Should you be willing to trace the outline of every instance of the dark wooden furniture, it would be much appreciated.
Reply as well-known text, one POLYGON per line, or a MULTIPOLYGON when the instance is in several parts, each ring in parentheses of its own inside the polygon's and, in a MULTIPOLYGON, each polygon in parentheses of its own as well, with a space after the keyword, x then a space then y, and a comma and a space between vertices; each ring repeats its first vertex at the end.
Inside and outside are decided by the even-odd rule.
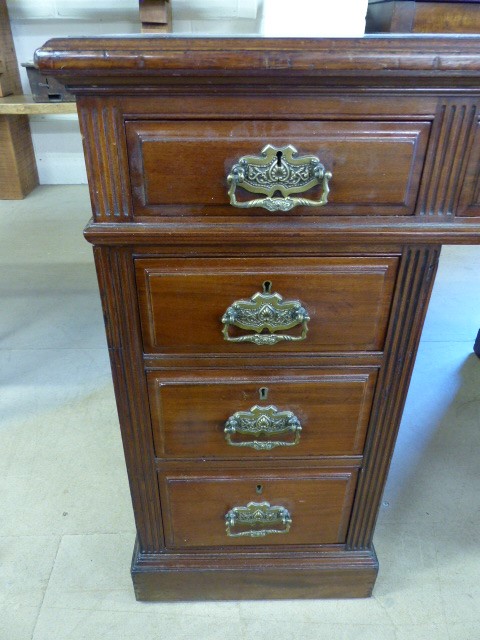
POLYGON ((63 39, 50 41, 36 55, 41 69, 60 78, 77 97, 88 171, 93 214, 85 235, 93 243, 138 536, 131 569, 137 598, 147 600, 320 597, 359 597, 371 595, 378 568, 372 536, 442 243, 474 243, 480 241, 480 40, 476 38, 381 38, 350 40, 185 39, 172 37, 131 37, 122 39, 63 39))
POLYGON ((438 33, 448 34, 449 33, 476 34, 480 33, 480 0, 370 0, 367 14, 366 27, 367 33, 391 32, 396 33, 421 33, 425 34, 438 33))

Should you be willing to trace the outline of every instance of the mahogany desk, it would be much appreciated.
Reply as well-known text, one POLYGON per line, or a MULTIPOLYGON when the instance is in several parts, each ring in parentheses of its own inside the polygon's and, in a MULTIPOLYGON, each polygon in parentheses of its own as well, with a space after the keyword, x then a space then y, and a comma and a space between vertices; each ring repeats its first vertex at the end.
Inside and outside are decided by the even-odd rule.
POLYGON ((371 595, 378 568, 372 537, 442 244, 480 242, 480 37, 372 37, 344 40, 127 37, 52 40, 36 53, 40 68, 62 80, 77 97, 94 215, 85 232, 94 249, 138 537, 131 567, 137 598, 147 600, 321 597, 361 597, 371 595))

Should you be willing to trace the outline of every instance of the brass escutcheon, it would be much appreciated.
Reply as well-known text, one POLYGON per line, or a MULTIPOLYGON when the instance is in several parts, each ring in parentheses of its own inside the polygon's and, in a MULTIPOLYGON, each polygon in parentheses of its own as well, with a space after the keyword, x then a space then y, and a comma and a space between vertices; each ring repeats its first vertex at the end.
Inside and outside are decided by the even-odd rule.
POLYGON ((232 167, 227 177, 229 188, 228 193, 231 205, 240 208, 249 208, 260 207, 272 212, 277 211, 289 211, 297 206, 319 207, 324 205, 328 202, 329 182, 332 177, 332 172, 326 170, 318 157, 311 155, 298 157, 298 153, 295 147, 290 144, 279 148, 268 143, 258 156, 243 156, 232 167), (292 197, 292 194, 303 193, 320 184, 322 185, 322 193, 319 201, 302 197, 292 197), (237 186, 251 193, 264 194, 266 197, 245 201, 237 201, 236 192, 237 186), (279 192, 282 197, 274 195, 279 192))

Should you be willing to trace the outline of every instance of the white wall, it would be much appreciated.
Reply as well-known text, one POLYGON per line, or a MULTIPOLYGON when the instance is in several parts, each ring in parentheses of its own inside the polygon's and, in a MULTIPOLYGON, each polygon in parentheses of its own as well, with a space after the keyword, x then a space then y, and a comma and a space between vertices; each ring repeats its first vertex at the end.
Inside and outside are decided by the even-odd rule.
MULTIPOLYGON (((18 63, 32 60, 34 51, 51 37, 105 34, 126 34, 139 32, 138 0, 7 0, 17 55, 18 63)), ((285 13, 280 5, 287 0, 171 0, 173 12, 173 30, 177 33, 242 35, 249 34, 259 34, 262 30, 263 4, 266 3, 265 16, 270 23, 263 28, 270 31, 272 35, 284 35, 285 13)), ((36 116, 31 118, 33 140, 41 183, 46 184, 85 183, 86 177, 78 122, 76 116, 36 116)), ((334 0, 334 4, 353 25, 353 31, 345 22, 345 17, 333 27, 337 30, 346 26, 348 35, 362 32, 367 0, 334 0)), ((288 0, 289 8, 304 5, 308 15, 309 35, 313 35, 312 26, 315 22, 323 29, 326 23, 325 7, 332 7, 331 0, 288 0)), ((26 94, 30 92, 25 71, 21 67, 22 83, 26 94)), ((296 20, 296 29, 300 21, 296 20)))

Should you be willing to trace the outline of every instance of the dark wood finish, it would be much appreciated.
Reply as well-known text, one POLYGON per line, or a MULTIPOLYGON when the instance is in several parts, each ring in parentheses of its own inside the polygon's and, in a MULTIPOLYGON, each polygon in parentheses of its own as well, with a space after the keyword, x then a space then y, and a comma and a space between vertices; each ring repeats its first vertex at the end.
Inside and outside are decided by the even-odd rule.
POLYGON ((296 553, 292 551, 283 552, 277 548, 273 553, 236 549, 234 553, 204 553, 200 550, 190 553, 177 554, 173 552, 163 555, 161 567, 156 556, 142 554, 137 542, 132 563, 132 575, 136 596, 138 600, 163 601, 236 600, 310 598, 363 598, 371 595, 378 570, 378 562, 373 548, 360 552, 338 551, 336 546, 326 552, 323 547, 311 552, 307 546, 299 547, 296 553))
POLYGON ((242 478, 235 469, 217 473, 197 475, 182 471, 177 475, 166 473, 160 477, 160 489, 166 525, 166 548, 173 548, 225 546, 253 546, 295 544, 335 544, 344 542, 356 478, 351 470, 298 473, 290 469, 282 474, 280 470, 273 472, 263 469, 259 472, 242 470, 242 478), (279 505, 287 508, 292 517, 292 526, 288 536, 274 535, 262 539, 225 537, 225 515, 234 506, 245 506, 252 501, 258 503, 264 499, 271 505, 279 505), (256 495, 256 487, 263 487, 262 496, 256 495))
POLYGON ((131 218, 130 195, 128 187, 128 175, 126 145, 123 133, 123 119, 114 102, 106 102, 100 99, 93 99, 88 109, 79 109, 79 119, 81 128, 94 144, 84 144, 85 157, 92 209, 96 221, 111 221, 131 218), (115 153, 111 153, 112 144, 115 149, 115 153))
POLYGON ((264 464, 260 470, 239 469, 229 466, 220 470, 193 469, 184 465, 176 471, 167 467, 158 474, 165 526, 165 542, 167 550, 191 547, 260 546, 307 544, 344 544, 356 482, 357 470, 348 467, 335 469, 311 468, 307 470, 283 469, 278 464, 272 469, 264 464), (246 506, 250 502, 259 503, 264 501, 287 508, 292 518, 292 525, 289 533, 266 536, 262 538, 240 537, 227 537, 225 533, 225 514, 235 506, 246 506))
POLYGON ((77 95, 93 210, 85 235, 94 244, 112 368, 138 535, 132 566, 136 597, 143 600, 186 600, 239 598, 360 597, 370 596, 378 569, 372 542, 375 521, 394 445, 442 243, 480 243, 478 124, 480 97, 480 37, 390 38, 327 40, 129 38, 51 40, 36 56, 42 70, 52 73, 77 95), (256 153, 272 138, 305 151, 323 151, 334 172, 330 205, 323 210, 274 213, 233 209, 226 202, 226 172, 239 154, 256 153), (307 340, 264 347, 225 342, 220 318, 232 301, 251 297, 267 279, 283 297, 302 300, 311 315, 307 340), (261 451, 228 447, 222 429, 228 416, 259 403, 259 387, 269 387, 268 403, 298 413, 303 427, 299 446, 261 451), (224 524, 225 512, 237 504, 264 500, 283 503, 293 512, 292 532, 245 539, 227 537, 224 524))
MULTIPOLYGON (((293 139, 300 155, 317 155, 326 169, 333 173, 329 203, 320 209, 298 207, 292 211, 292 216, 309 215, 406 215, 413 214, 430 126, 424 122, 286 122, 254 121, 126 122, 134 212, 137 215, 236 215, 235 209, 229 206, 227 174, 241 156, 260 153, 266 141, 281 148, 293 139), (174 180, 177 175, 183 175, 182 180, 174 180)), ((320 197, 321 187, 308 192, 310 198, 320 197)), ((248 211, 249 215, 265 215, 259 207, 248 211)), ((252 195, 245 192, 237 197, 241 200, 252 200, 252 195)))
MULTIPOLYGON (((196 219, 174 234, 178 227, 167 224, 128 224, 105 226, 91 222, 87 225, 84 234, 89 241, 97 245, 123 246, 127 244, 134 245, 139 250, 145 246, 150 249, 153 242, 162 242, 161 255, 178 255, 176 251, 179 246, 186 254, 209 255, 216 250, 223 256, 234 253, 242 255, 274 255, 280 247, 286 255, 311 255, 319 252, 320 248, 309 233, 312 227, 300 218, 295 228, 295 245, 288 241, 291 224, 289 220, 275 220, 276 242, 272 245, 268 222, 263 220, 259 223, 239 217, 232 229, 225 228, 225 219, 220 219, 220 227, 196 219), (258 240, 254 245, 244 244, 253 235, 258 240), (199 244, 193 247, 192 233, 198 238, 199 244), (230 241, 228 253, 225 244, 230 241)), ((337 248, 343 252, 346 243, 360 248, 360 253, 368 251, 368 243, 380 243, 386 253, 398 247, 398 243, 452 244, 469 245, 477 243, 480 232, 480 217, 476 215, 467 220, 462 220, 460 208, 454 217, 450 216, 447 223, 439 216, 428 220, 428 232, 417 217, 413 220, 395 217, 387 221, 383 218, 365 218, 365 223, 357 226, 352 218, 340 220, 332 217, 325 218, 322 228, 325 232, 322 247, 337 248), (345 234, 346 224, 350 224, 348 237, 345 234)))
MULTIPOLYGON (((209 93, 213 78, 220 78, 220 84, 253 89, 256 83, 268 78, 271 87, 280 85, 285 92, 290 87, 304 84, 320 93, 326 87, 335 86, 338 90, 343 83, 358 88, 369 76, 369 88, 400 86, 403 93, 406 89, 420 90, 419 76, 423 86, 451 86, 452 79, 462 75, 462 85, 476 87, 475 74, 480 70, 479 39, 473 36, 462 38, 461 46, 447 38, 401 38, 317 39, 247 38, 147 38, 110 36, 101 38, 51 39, 35 53, 35 60, 41 69, 51 71, 79 94, 126 94, 125 86, 140 85, 146 93, 159 85, 173 84, 183 93, 194 85, 209 93), (102 86, 94 86, 102 78, 102 86)), ((310 115, 318 119, 318 111, 310 115)), ((238 115, 246 116, 244 108, 238 115)), ((294 116, 285 104, 284 109, 294 116)))
POLYGON ((480 123, 477 113, 476 118, 474 129, 471 139, 469 153, 466 157, 466 174, 461 195, 460 200, 457 216, 480 217, 480 123))
POLYGON ((114 251, 103 247, 94 249, 95 261, 100 290, 115 393, 126 460, 138 537, 141 548, 147 552, 159 549, 163 544, 163 532, 159 524, 161 520, 160 502, 156 482, 156 469, 148 408, 146 384, 144 376, 137 373, 143 368, 139 331, 139 322, 136 301, 133 264, 129 249, 114 251))
POLYGON ((357 491, 347 544, 350 549, 368 549, 372 542, 374 527, 385 482, 406 397, 423 324, 437 268, 440 251, 438 247, 407 247, 402 260, 392 312, 392 319, 386 345, 385 364, 380 372, 365 453, 365 460, 357 491), (383 427, 388 424, 390 428, 383 427))
MULTIPOLYGON (((357 455, 362 454, 376 378, 376 370, 352 369, 345 371, 341 369, 322 369, 300 373, 295 370, 280 373, 274 370, 250 371, 247 378, 243 371, 213 372, 207 370, 181 376, 176 372, 149 372, 147 377, 156 453, 157 457, 186 458, 250 458, 261 460, 270 457, 284 457, 342 455, 357 455), (237 411, 249 411, 254 405, 267 406, 272 404, 280 410, 293 412, 301 422, 302 430, 299 444, 291 447, 277 447, 271 450, 256 450, 250 447, 232 447, 225 439, 224 428, 226 420, 237 411), (267 389, 267 399, 262 400, 262 389, 267 389)), ((283 435, 271 439, 292 441, 292 436, 283 435)), ((255 438, 243 435, 233 440, 249 441, 255 438)))
POLYGON ((478 104, 472 100, 454 100, 441 101, 439 105, 429 147, 429 156, 427 160, 425 176, 420 195, 420 211, 422 215, 437 216, 451 216, 460 214, 458 202, 462 195, 469 187, 464 182, 468 153, 473 141, 473 130, 478 120, 478 104))
MULTIPOLYGON (((272 370, 272 352, 267 352, 236 354, 233 362, 230 354, 223 353, 203 355, 193 354, 144 354, 144 363, 147 374, 152 370, 170 372, 176 371, 181 379, 180 371, 189 375, 200 367, 205 370, 212 369, 221 373, 230 373, 234 374, 236 369, 244 371, 247 367, 255 379, 256 373, 272 370)), ((321 354, 309 353, 279 352, 274 355, 275 370, 279 369, 286 376, 293 366, 297 372, 297 368, 326 369, 338 368, 345 372, 360 368, 370 369, 381 367, 383 360, 383 352, 375 352, 329 353, 321 354)))
MULTIPOLYGON (((283 259, 252 259, 136 260, 136 269, 145 353, 236 353, 283 352, 382 351, 398 262, 396 256, 366 257, 339 257, 283 259), (226 342, 223 336, 221 318, 231 304, 239 300, 247 300, 257 292, 261 292, 265 281, 272 282, 272 291, 277 292, 286 300, 299 300, 309 313, 308 336, 303 342, 282 342, 269 346, 258 346, 254 344, 226 342)), ((234 328, 229 330, 232 336, 243 335, 250 332, 234 328)), ((284 333, 298 335, 302 332, 298 327, 284 333)))

